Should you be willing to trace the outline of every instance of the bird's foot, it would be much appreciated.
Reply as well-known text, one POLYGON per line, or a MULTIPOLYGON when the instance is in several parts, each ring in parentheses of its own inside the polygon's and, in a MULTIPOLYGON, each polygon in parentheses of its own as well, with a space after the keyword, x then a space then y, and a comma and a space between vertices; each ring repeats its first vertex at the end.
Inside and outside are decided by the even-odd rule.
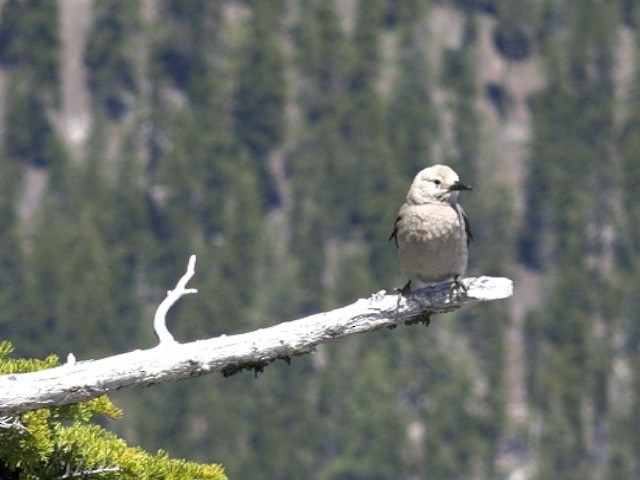
POLYGON ((398 293, 402 295, 405 295, 411 292, 411 280, 409 280, 402 288, 398 289, 397 290, 398 293))
POLYGON ((400 299, 405 295, 409 294, 411 291, 411 280, 409 280, 402 288, 398 288, 394 289, 394 292, 398 294, 397 305, 397 309, 400 305, 400 299))
POLYGON ((459 295, 466 294, 468 291, 467 287, 464 284, 461 279, 461 275, 455 275, 453 281, 452 285, 451 283, 451 288, 453 292, 459 295))

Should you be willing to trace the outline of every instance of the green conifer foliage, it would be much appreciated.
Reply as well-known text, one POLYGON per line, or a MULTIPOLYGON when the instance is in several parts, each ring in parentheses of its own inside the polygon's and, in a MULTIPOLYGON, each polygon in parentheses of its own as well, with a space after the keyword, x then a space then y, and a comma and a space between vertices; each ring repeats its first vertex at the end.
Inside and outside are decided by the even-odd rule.
POLYGON ((471 185, 475 185, 481 133, 480 118, 475 103, 477 95, 476 58, 474 51, 477 37, 476 19, 472 13, 465 20, 462 44, 459 49, 449 50, 445 53, 442 82, 450 91, 451 98, 449 107, 454 115, 453 136, 453 149, 445 161, 455 170, 471 185))
POLYGON ((219 69, 215 75, 211 74, 213 65, 223 56, 225 47, 221 37, 223 3, 200 0, 186 2, 178 0, 161 0, 159 4, 159 11, 164 21, 159 29, 162 33, 161 38, 154 47, 153 58, 163 75, 170 79, 173 86, 185 92, 195 107, 208 103, 212 83, 225 74, 219 69))
POLYGON ((428 38, 424 32, 422 11, 417 7, 409 8, 404 6, 399 19, 399 26, 404 29, 401 32, 401 43, 399 47, 398 74, 398 83, 393 90, 388 112, 388 125, 389 141, 394 160, 399 166, 403 175, 410 178, 431 162, 432 145, 439 132, 438 116, 431 98, 432 74, 429 68, 426 49, 428 38))
POLYGON ((140 6, 137 0, 130 1, 114 0, 100 0, 94 3, 94 24, 86 46, 84 61, 88 71, 88 86, 93 95, 96 102, 110 118, 116 120, 122 118, 132 106, 132 98, 138 89, 132 48, 133 44, 132 37, 139 28, 139 22, 140 6))
POLYGON ((247 148, 254 162, 263 187, 263 200, 266 205, 280 203, 267 166, 267 155, 283 141, 285 126, 286 79, 284 69, 285 65, 283 53, 279 8, 280 0, 256 0, 251 2, 252 12, 248 27, 249 31, 245 46, 244 57, 240 69, 234 96, 235 129, 240 143, 247 148))
POLYGON ((348 44, 333 1, 313 1, 301 3, 301 19, 296 31, 296 64, 302 80, 297 100, 301 113, 301 125, 294 125, 294 135, 298 138, 296 146, 287 158, 292 180, 292 218, 291 247, 299 265, 299 283, 304 312, 317 310, 323 303, 322 271, 325 265, 325 245, 329 237, 340 235, 348 225, 348 215, 342 207, 350 201, 350 192, 346 185, 346 146, 340 131, 346 97, 346 69, 345 62, 348 57, 348 44))
POLYGON ((536 5, 532 2, 526 1, 512 2, 508 0, 498 0, 496 3, 498 14, 498 22, 494 34, 494 42, 497 49, 506 59, 513 61, 523 61, 530 57, 532 53, 532 37, 534 24, 531 17, 535 14, 536 5))
POLYGON ((318 478, 332 480, 347 478, 356 480, 398 478, 404 475, 408 445, 403 429, 405 421, 402 411, 386 408, 381 404, 366 406, 371 397, 386 399, 386 404, 392 404, 398 400, 398 393, 388 379, 392 372, 386 363, 386 359, 373 348, 366 353, 359 355, 358 370, 350 384, 345 384, 344 398, 342 402, 337 402, 339 424, 331 437, 337 453, 320 472, 318 478), (363 434, 357 438, 353 438, 351 434, 356 431, 363 434))
POLYGON ((622 124, 618 145, 621 162, 621 189, 625 206, 622 229, 623 233, 620 246, 617 267, 622 276, 618 287, 624 296, 621 320, 619 330, 626 333, 625 354, 631 374, 631 398, 628 412, 618 412, 613 437, 615 452, 611 457, 610 478, 632 478, 640 473, 640 461, 635 453, 640 447, 640 375, 638 371, 640 364, 640 317, 639 292, 637 278, 640 265, 638 258, 640 251, 639 227, 640 213, 635 199, 639 192, 640 170, 637 159, 637 153, 640 146, 640 119, 638 107, 640 103, 640 65, 637 47, 639 38, 636 30, 635 35, 636 53, 634 64, 634 76, 627 99, 626 118, 622 124))
POLYGON ((3 6, 0 21, 0 63, 7 68, 9 81, 7 87, 4 136, 5 150, 11 159, 40 167, 51 167, 57 171, 63 167, 66 157, 62 143, 56 134, 49 118, 50 111, 57 105, 59 98, 58 72, 60 43, 57 27, 58 6, 55 2, 23 1, 9 1, 3 6))
POLYGON ((43 2, 36 0, 9 0, 3 5, 0 23, 0 64, 20 70, 23 74, 22 81, 28 81, 32 86, 32 90, 39 96, 51 99, 58 100, 58 82, 59 52, 60 40, 57 27, 58 6, 56 2, 43 2))
MULTIPOLYGON (((97 425, 88 423, 90 419, 98 415, 116 419, 122 417, 122 411, 113 405, 105 395, 90 401, 73 405, 36 410, 22 414, 16 419, 21 426, 0 429, 0 471, 5 479, 53 480, 69 476, 120 480, 147 479, 188 480, 199 479, 222 480, 226 478, 220 465, 199 465, 181 460, 170 459, 165 452, 160 451, 153 455, 135 447, 130 447, 122 440, 97 425)), ((44 360, 7 358, 14 348, 6 341, 0 343, 0 374, 32 372, 58 366, 58 358, 53 354, 44 360)))
POLYGON ((65 158, 60 158, 56 155, 62 146, 54 131, 52 126, 47 117, 47 105, 45 100, 33 92, 33 86, 25 82, 25 79, 16 73, 12 78, 10 89, 12 93, 7 102, 6 120, 8 120, 5 133, 7 154, 12 158, 38 167, 55 166, 57 162, 63 162, 65 158))
POLYGON ((640 165, 636 158, 636 153, 640 147, 640 61, 636 57, 634 77, 629 95, 627 117, 622 126, 618 144, 622 162, 621 169, 624 173, 622 180, 622 193, 624 197, 625 208, 625 237, 624 244, 628 250, 624 252, 625 261, 621 262, 622 268, 637 264, 633 259, 640 250, 640 211, 633 200, 640 195, 640 165))
POLYGON ((0 154, 0 269, 3 273, 0 277, 0 308, 4 313, 0 322, 0 337, 20 339, 24 333, 21 327, 24 323, 19 320, 24 317, 25 304, 22 300, 25 290, 25 279, 26 273, 25 256, 21 247, 19 221, 16 209, 16 200, 22 184, 17 165, 8 159, 6 155, 0 154))
MULTIPOLYGON (((608 380, 612 365, 609 339, 612 325, 619 312, 606 309, 608 281, 605 270, 598 267, 598 259, 605 254, 602 234, 611 226, 612 211, 609 199, 613 191, 611 147, 613 139, 612 36, 612 23, 601 2, 583 1, 571 8, 571 37, 565 41, 568 50, 563 51, 564 42, 559 39, 549 42, 550 74, 549 85, 536 100, 534 112, 534 162, 538 163, 527 187, 539 190, 534 194, 546 213, 550 230, 548 255, 555 279, 554 286, 539 318, 541 331, 545 340, 536 358, 539 366, 538 383, 534 390, 540 402, 538 407, 545 412, 540 448, 540 478, 593 478, 594 457, 591 425, 600 433, 606 422, 608 380)), ((537 242, 541 242, 539 233, 531 232, 537 242)), ((527 224, 528 231, 536 226, 527 224)))
POLYGON ((348 101, 342 121, 342 135, 346 146, 343 194, 349 195, 346 201, 349 227, 356 239, 360 239, 370 246, 370 268, 374 278, 382 279, 390 267, 393 253, 385 244, 373 241, 385 235, 397 212, 397 206, 388 200, 398 193, 399 178, 397 166, 392 160, 385 128, 385 116, 383 98, 378 86, 381 68, 381 40, 383 25, 383 6, 381 1, 358 1, 356 22, 352 40, 352 59, 348 73, 348 101), (360 178, 357 183, 350 182, 352 178, 360 178))

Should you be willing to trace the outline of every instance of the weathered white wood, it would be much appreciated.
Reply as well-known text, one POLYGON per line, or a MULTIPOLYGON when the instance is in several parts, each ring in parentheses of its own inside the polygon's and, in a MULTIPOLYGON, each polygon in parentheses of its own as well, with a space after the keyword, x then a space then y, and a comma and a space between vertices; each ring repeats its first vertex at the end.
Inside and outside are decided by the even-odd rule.
POLYGON ((321 342, 345 336, 427 319, 429 314, 450 311, 468 303, 508 298, 512 293, 512 281, 506 278, 481 277, 465 279, 466 292, 446 284, 420 290, 406 296, 382 291, 345 307, 246 333, 219 337, 184 344, 164 342, 152 349, 134 351, 98 360, 73 362, 51 369, 30 373, 0 376, 0 415, 13 415, 35 409, 85 401, 115 390, 134 386, 141 387, 216 372, 229 375, 244 369, 262 370, 269 362, 279 358, 288 360, 293 356, 311 352, 321 342))
POLYGON ((196 255, 190 255, 186 273, 181 278, 174 289, 168 291, 166 297, 157 308, 154 318, 153 327, 160 344, 168 343, 172 344, 176 342, 173 336, 166 327, 166 315, 171 307, 183 296, 188 294, 197 293, 197 289, 191 288, 186 288, 188 281, 192 278, 195 273, 195 269, 196 255))

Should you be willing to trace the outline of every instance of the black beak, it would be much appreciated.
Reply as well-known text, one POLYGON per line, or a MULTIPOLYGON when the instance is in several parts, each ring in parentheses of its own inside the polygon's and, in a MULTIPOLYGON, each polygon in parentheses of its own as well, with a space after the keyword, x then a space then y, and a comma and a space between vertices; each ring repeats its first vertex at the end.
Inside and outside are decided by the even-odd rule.
POLYGON ((472 188, 458 181, 457 181, 448 189, 451 191, 474 190, 472 188))

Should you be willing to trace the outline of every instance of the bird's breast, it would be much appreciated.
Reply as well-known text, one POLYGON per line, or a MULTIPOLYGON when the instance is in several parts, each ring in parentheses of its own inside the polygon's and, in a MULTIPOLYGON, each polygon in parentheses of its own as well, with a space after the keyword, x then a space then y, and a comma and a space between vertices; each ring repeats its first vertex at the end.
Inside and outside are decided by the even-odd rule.
POLYGON ((464 274, 466 268, 468 255, 466 236, 462 217, 456 208, 448 205, 429 205, 413 206, 405 205, 401 210, 396 233, 400 263, 403 271, 410 280, 416 280, 425 284, 438 283, 464 274))
POLYGON ((442 242, 460 240, 465 240, 464 228, 459 213, 451 206, 447 204, 445 205, 428 205, 412 206, 405 208, 398 226, 398 239, 400 243, 406 242, 411 243, 417 241, 426 243, 422 245, 423 248, 431 246, 437 249, 437 244, 442 242))

